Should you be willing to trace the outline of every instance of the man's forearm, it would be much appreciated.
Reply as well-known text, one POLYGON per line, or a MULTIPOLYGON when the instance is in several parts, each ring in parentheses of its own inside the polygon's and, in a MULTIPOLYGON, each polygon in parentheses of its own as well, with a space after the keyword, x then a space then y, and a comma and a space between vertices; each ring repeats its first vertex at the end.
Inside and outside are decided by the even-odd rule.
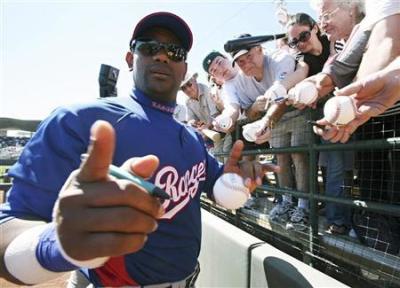
POLYGON ((275 103, 270 106, 265 115, 263 118, 264 119, 267 121, 267 126, 271 128, 273 128, 283 115, 285 113, 288 106, 284 103, 275 103))
POLYGON ((380 21, 374 26, 368 43, 368 48, 364 55, 359 69, 357 74, 356 79, 361 79, 366 76, 383 69, 400 55, 400 41, 398 29, 400 22, 400 14, 395 14, 380 21))

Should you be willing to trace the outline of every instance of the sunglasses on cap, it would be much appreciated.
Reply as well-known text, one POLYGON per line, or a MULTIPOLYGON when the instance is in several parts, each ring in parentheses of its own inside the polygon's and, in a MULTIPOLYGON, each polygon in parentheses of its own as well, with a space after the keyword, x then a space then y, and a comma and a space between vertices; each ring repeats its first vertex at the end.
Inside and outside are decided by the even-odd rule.
POLYGON ((188 82, 181 86, 181 90, 184 91, 188 88, 191 87, 192 87, 193 84, 191 80, 188 81, 188 82))
POLYGON ((178 62, 185 61, 187 57, 187 50, 181 46, 174 44, 169 44, 161 43, 157 41, 153 40, 145 40, 139 39, 141 40, 136 40, 132 42, 131 49, 139 52, 145 56, 153 56, 159 53, 163 48, 166 53, 167 57, 174 62, 178 62))
POLYGON ((289 47, 292 48, 296 48, 301 41, 302 43, 306 42, 310 39, 311 35, 311 31, 304 31, 299 34, 298 38, 293 38, 288 44, 289 47))

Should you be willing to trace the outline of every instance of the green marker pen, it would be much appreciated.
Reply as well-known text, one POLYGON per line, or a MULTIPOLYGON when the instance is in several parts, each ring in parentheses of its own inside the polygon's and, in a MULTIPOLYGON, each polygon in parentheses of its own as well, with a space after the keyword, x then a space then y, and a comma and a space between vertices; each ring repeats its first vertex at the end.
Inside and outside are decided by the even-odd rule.
MULTIPOLYGON (((123 179, 131 181, 137 184, 147 190, 147 191, 151 196, 159 198, 163 200, 167 200, 171 197, 162 189, 156 186, 152 183, 145 180, 139 176, 135 175, 134 175, 123 169, 119 167, 110 164, 109 169, 109 174, 119 179, 123 179)), ((81 157, 81 161, 85 160, 88 156, 87 154, 82 154, 81 157)))
POLYGON ((152 183, 147 181, 140 177, 132 174, 125 170, 119 167, 112 165, 110 165, 109 170, 109 174, 119 179, 125 179, 133 182, 144 188, 148 191, 151 196, 157 197, 164 200, 170 199, 170 196, 162 189, 156 186, 152 183))

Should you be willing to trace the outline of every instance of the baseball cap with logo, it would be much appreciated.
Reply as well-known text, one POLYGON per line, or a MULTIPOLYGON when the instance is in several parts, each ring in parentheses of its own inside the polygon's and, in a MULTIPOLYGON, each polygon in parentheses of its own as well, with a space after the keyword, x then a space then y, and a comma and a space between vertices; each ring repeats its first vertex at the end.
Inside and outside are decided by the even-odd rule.
MULTIPOLYGON (((237 59, 238 58, 243 55, 249 52, 251 48, 258 46, 260 45, 258 43, 257 45, 251 44, 253 45, 243 46, 238 49, 231 52, 230 53, 231 57, 232 55, 232 66, 234 66, 237 59)), ((247 38, 245 37, 250 37, 253 35, 246 33, 238 36, 236 39, 247 38)))
POLYGON ((181 42, 182 46, 188 51, 191 49, 193 42, 193 36, 191 30, 188 25, 183 19, 176 15, 172 13, 168 12, 157 12, 148 15, 141 19, 137 24, 135 28, 130 42, 130 46, 132 46, 132 42, 136 39, 141 37, 145 32, 154 27, 163 27, 169 30, 176 35, 181 42))

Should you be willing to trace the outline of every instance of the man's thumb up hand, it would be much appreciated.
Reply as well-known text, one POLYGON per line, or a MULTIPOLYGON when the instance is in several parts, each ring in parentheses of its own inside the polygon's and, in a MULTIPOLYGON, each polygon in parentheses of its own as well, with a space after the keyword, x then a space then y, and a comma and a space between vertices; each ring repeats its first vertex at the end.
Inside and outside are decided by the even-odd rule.
POLYGON ((88 153, 86 159, 83 160, 78 174, 77 179, 82 182, 94 182, 107 179, 109 166, 112 162, 115 145, 115 133, 113 127, 109 123, 105 121, 99 120, 94 123, 91 128, 91 142, 88 148, 88 153))

